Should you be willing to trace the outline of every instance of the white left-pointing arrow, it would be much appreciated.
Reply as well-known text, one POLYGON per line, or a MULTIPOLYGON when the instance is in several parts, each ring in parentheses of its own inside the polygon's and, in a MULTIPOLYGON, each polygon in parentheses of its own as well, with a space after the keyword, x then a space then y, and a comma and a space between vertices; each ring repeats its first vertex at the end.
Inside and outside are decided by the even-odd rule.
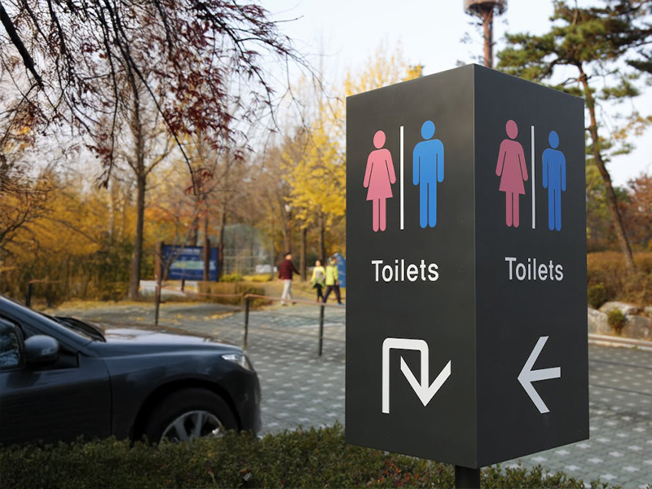
POLYGON ((518 380, 541 414, 549 413, 549 409, 533 386, 532 382, 557 378, 561 378, 561 367, 549 368, 546 369, 532 370, 533 366, 545 345, 549 337, 547 336, 541 336, 537 342, 518 377, 518 380))

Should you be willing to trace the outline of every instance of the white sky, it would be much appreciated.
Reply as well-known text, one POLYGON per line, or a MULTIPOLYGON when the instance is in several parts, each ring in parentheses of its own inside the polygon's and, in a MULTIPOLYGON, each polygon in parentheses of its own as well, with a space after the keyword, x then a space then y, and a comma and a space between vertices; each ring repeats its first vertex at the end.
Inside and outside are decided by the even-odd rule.
MULTIPOLYGON (((474 19, 464 13, 462 0, 263 0, 262 5, 269 10, 275 20, 295 20, 282 24, 282 30, 293 40, 295 49, 308 57, 317 66, 319 56, 323 55, 324 72, 331 82, 343 78, 348 71, 356 72, 363 67, 382 41, 401 43, 406 59, 412 64, 424 64, 424 75, 454 68, 459 60, 465 63, 481 62, 482 42, 477 30, 471 24, 474 19), (460 43, 466 32, 472 35, 473 43, 460 43)), ((504 32, 527 32, 538 34, 547 31, 550 25, 549 18, 552 13, 552 0, 509 0, 508 11, 494 22, 495 53, 501 49, 504 32)), ((648 130, 643 137, 633 140, 636 149, 632 154, 616 157, 609 167, 615 185, 625 185, 628 180, 644 173, 652 173, 652 131, 648 130)), ((637 109, 644 115, 652 115, 652 90, 636 102, 637 109)), ((580 5, 588 2, 580 0, 580 5)))

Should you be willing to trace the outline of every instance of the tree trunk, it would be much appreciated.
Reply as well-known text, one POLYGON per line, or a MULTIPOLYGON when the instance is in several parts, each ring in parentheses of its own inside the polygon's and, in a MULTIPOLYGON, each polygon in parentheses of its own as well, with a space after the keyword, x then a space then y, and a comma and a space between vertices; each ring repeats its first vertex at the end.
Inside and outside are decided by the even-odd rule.
POLYGON ((193 181, 193 197, 195 205, 195 211, 193 215, 191 226, 190 245, 195 247, 199 246, 199 230, 200 222, 201 196, 201 191, 198 186, 197 182, 193 181))
POLYGON ((129 292, 129 299, 136 300, 139 296, 140 268, 142 257, 143 236, 144 226, 145 194, 146 190, 146 177, 141 175, 137 180, 137 204, 136 208, 137 216, 136 231, 134 241, 134 247, 132 259, 129 292))
POLYGON ((120 228, 119 235, 120 239, 126 239, 128 231, 128 226, 129 216, 132 205, 132 201, 133 195, 131 191, 131 185, 128 184, 121 189, 122 195, 122 207, 120 228))
POLYGON ((285 232, 285 251, 283 252, 291 252, 291 216, 289 210, 286 214, 285 232))
POLYGON ((225 205, 222 212, 219 235, 218 252, 218 280, 225 273, 224 266, 225 262, 224 257, 224 251, 225 229, 227 222, 227 210, 225 205))
POLYGON ((117 197, 116 180, 112 179, 109 183, 109 216, 107 226, 107 231, 109 238, 110 242, 114 242, 115 238, 116 225, 117 197))
POLYGON ((275 277, 274 268, 276 264, 276 249, 274 235, 275 231, 274 220, 274 213, 272 208, 271 211, 271 267, 270 274, 272 281, 275 277))
POLYGON ((630 272, 636 272, 636 267, 628 238, 627 238, 610 175, 605 165, 600 149, 600 141, 598 131, 595 109, 595 101, 588 82, 588 79, 581 66, 577 66, 580 72, 580 80, 583 86, 587 106, 590 116, 590 121, 589 132, 591 136, 592 144, 592 152, 596 166, 603 181, 605 186, 606 201, 610 213, 612 217, 612 222, 617 239, 625 260, 626 269, 630 272))
POLYGON ((208 212, 206 209, 206 213, 204 217, 203 242, 203 256, 204 262, 203 279, 206 283, 210 281, 210 257, 211 259, 210 240, 208 230, 208 212))
POLYGON ((306 281, 306 269, 307 237, 307 231, 308 231, 307 227, 303 227, 302 230, 301 246, 300 267, 300 273, 302 281, 306 281))
POLYGON ((324 215, 320 211, 318 220, 319 228, 319 246, 322 263, 326 263, 327 258, 325 240, 325 224, 324 215))
POLYGON ((143 127, 140 116, 142 114, 137 90, 134 84, 133 88, 134 92, 133 109, 130 127, 134 140, 134 149, 132 167, 136 177, 137 191, 137 200, 136 204, 137 220, 131 271, 129 293, 129 299, 136 300, 139 296, 140 270, 142 258, 143 239, 144 229, 144 219, 146 184, 147 174, 145 166, 144 143, 143 127))
POLYGON ((198 246, 199 234, 199 218, 198 209, 200 204, 197 201, 197 212, 194 216, 191 225, 190 246, 198 246))

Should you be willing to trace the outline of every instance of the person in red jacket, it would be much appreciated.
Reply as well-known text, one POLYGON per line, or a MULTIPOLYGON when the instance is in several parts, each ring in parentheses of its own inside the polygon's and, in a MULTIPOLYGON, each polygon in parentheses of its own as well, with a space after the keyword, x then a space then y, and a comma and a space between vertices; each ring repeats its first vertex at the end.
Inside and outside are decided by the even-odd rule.
POLYGON ((299 273, 292 263, 292 256, 291 252, 287 252, 285 256, 285 260, 281 263, 278 270, 279 274, 279 279, 283 280, 283 292, 281 298, 285 300, 282 301, 282 305, 287 305, 286 299, 292 300, 291 292, 291 288, 293 273, 299 273))

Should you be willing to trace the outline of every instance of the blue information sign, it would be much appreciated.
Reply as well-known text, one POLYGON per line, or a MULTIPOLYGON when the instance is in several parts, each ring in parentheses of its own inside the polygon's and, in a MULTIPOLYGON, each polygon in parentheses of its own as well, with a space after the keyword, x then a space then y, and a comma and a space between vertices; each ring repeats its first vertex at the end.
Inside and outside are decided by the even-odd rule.
MULTIPOLYGON (((167 278, 171 280, 203 280, 204 262, 204 256, 203 247, 186 246, 164 245, 162 249, 164 262, 168 269, 167 278)), ((218 277, 218 252, 217 248, 211 248, 209 260, 209 281, 217 281, 218 277)))

